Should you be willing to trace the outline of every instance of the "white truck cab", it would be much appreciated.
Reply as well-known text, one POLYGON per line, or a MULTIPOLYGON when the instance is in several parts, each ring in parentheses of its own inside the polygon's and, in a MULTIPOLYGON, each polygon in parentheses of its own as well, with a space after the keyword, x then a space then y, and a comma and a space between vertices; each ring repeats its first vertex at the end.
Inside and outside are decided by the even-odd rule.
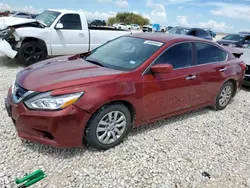
POLYGON ((118 31, 113 28, 103 27, 89 27, 87 21, 85 14, 81 11, 63 10, 49 9, 51 10, 46 10, 40 14, 34 19, 29 19, 13 17, 4 17, 0 18, 0 37, 2 37, 2 41, 0 44, 0 52, 11 58, 17 57, 21 63, 27 66, 37 62, 43 60, 48 56, 69 55, 87 52, 115 38, 132 33, 128 31, 118 31))

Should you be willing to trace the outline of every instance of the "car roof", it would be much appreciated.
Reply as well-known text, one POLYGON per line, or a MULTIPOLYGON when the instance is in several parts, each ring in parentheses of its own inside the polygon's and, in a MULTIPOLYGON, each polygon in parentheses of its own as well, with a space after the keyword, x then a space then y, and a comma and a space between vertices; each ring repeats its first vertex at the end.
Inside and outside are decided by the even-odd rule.
POLYGON ((79 13, 84 11, 78 11, 66 9, 48 9, 46 10, 53 11, 64 13, 79 13))
POLYGON ((186 35, 182 35, 166 33, 132 33, 134 34, 130 34, 129 36, 138 38, 142 38, 148 40, 152 40, 161 42, 166 43, 170 42, 171 41, 177 40, 178 41, 201 41, 210 42, 210 41, 200 38, 192 36, 186 35))

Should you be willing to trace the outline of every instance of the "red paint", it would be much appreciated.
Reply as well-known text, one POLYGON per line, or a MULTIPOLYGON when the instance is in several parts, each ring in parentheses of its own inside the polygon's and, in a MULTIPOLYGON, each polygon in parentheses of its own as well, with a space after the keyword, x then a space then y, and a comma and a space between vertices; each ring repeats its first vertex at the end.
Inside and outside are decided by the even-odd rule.
POLYGON ((213 44, 221 48, 220 46, 212 42, 198 38, 185 36, 175 36, 159 34, 134 34, 130 37, 138 37, 163 42, 166 44, 143 64, 135 70, 130 72, 126 72, 100 67, 87 62, 80 58, 80 55, 69 57, 60 57, 42 62, 25 69, 18 74, 17 81, 22 87, 31 90, 42 92, 52 90, 52 95, 67 94, 82 91, 84 91, 84 96, 73 105, 63 110, 57 111, 37 111, 27 109, 22 103, 17 105, 13 103, 10 90, 7 99, 12 108, 12 117, 15 121, 19 137, 41 143, 59 147, 74 147, 81 146, 85 127, 92 114, 105 104, 114 101, 125 101, 134 107, 136 114, 135 127, 160 119, 180 114, 203 107, 214 105, 216 96, 222 85, 228 80, 232 80, 236 83, 237 91, 240 89, 244 72, 241 59, 235 58, 228 50, 229 56, 228 62, 221 62, 173 70, 172 65, 155 65, 151 73, 143 75, 142 74, 155 58, 169 46, 178 42, 191 41, 202 41, 213 44), (55 138, 51 139, 47 138, 43 131, 50 133, 55 138), (185 78, 195 75, 197 79, 191 80, 185 78), (224 72, 218 70, 225 67, 228 69, 224 72))

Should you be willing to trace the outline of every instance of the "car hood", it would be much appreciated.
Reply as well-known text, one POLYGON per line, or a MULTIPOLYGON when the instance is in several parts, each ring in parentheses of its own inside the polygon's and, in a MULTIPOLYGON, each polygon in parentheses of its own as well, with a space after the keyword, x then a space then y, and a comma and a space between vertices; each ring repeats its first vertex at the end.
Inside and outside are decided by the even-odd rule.
POLYGON ((69 61, 69 56, 63 56, 65 57, 54 58, 40 62, 24 69, 17 74, 16 81, 20 86, 28 90, 43 92, 52 90, 71 86, 87 84, 96 82, 112 80, 118 77, 123 72, 121 71, 106 68, 95 65, 86 61, 81 58, 77 58, 69 61))
POLYGON ((17 17, 1 17, 0 20, 0 30, 6 29, 7 27, 17 25, 29 23, 38 22, 34 19, 30 19, 17 17))
POLYGON ((217 41, 219 43, 228 44, 232 44, 240 42, 241 41, 230 40, 226 40, 222 39, 217 41))

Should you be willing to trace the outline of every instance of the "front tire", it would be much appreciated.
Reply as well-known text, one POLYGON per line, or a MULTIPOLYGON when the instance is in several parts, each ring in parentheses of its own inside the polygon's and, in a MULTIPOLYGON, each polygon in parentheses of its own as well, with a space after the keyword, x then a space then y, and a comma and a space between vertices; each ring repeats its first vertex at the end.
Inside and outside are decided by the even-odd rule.
POLYGON ((90 120, 85 130, 85 140, 87 144, 88 145, 94 148, 101 150, 106 150, 112 148, 121 143, 126 136, 130 129, 131 125, 131 115, 129 110, 123 104, 117 103, 118 104, 113 104, 104 106, 98 111, 96 112, 90 120))
POLYGON ((234 86, 232 82, 226 82, 221 88, 218 94, 217 95, 216 100, 216 104, 215 106, 216 110, 221 110, 225 109, 230 102, 232 98, 234 89, 234 86))
POLYGON ((45 46, 42 42, 36 41, 33 41, 29 42, 25 42, 20 48, 18 52, 18 58, 19 62, 25 66, 29 66, 33 64, 43 60, 46 59, 47 55, 46 47, 45 46))

